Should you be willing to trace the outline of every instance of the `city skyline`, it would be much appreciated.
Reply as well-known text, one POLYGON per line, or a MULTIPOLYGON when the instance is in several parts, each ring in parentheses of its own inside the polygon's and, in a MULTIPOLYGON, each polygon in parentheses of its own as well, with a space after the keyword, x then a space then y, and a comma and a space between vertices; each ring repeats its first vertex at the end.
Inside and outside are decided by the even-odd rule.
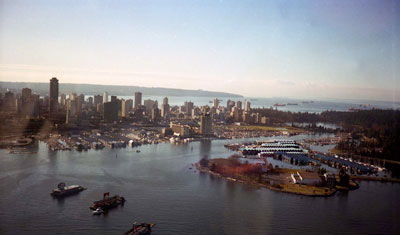
POLYGON ((157 1, 112 2, 55 2, 39 1, 34 6, 22 1, 0 1, 3 7, 0 11, 2 16, 0 44, 0 81, 47 82, 50 76, 60 78, 65 83, 78 83, 195 89, 236 93, 249 97, 339 98, 399 101, 399 42, 400 36, 399 3, 395 1, 352 1, 348 2, 320 1, 303 1, 289 2, 285 1, 241 3, 211 2, 206 1, 179 3, 175 1, 161 2, 157 1))

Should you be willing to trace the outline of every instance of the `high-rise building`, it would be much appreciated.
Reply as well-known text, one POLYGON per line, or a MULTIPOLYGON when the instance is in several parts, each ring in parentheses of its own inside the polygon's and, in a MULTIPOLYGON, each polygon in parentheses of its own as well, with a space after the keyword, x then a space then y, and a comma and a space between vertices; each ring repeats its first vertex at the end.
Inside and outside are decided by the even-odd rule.
POLYGON ((18 103, 16 104, 18 105, 17 109, 19 113, 24 115, 25 117, 29 117, 29 118, 40 115, 39 114, 39 105, 37 101, 37 96, 36 96, 32 94, 32 90, 28 88, 23 88, 22 90, 20 99, 18 99, 18 103))
POLYGON ((235 105, 235 101, 229 100, 228 98, 227 105, 227 111, 230 112, 232 111, 232 109, 235 105))
POLYGON ((103 118, 104 122, 113 122, 118 120, 118 102, 107 102, 103 104, 103 118))
POLYGON ((140 92, 135 92, 134 97, 135 97, 134 104, 134 108, 135 110, 138 109, 142 102, 142 93, 140 92))
POLYGON ((76 100, 77 98, 77 94, 75 93, 70 93, 69 98, 71 100, 76 100))
POLYGON ((66 106, 66 119, 65 123, 68 125, 70 121, 70 109, 68 103, 70 102, 68 102, 66 106))
POLYGON ((201 115, 200 120, 200 134, 205 135, 211 135, 213 134, 212 129, 212 119, 210 114, 209 113, 201 115))
POLYGON ((129 111, 127 107, 127 103, 126 100, 122 99, 121 102, 121 117, 128 117, 128 113, 129 111))
POLYGON ((97 113, 102 114, 103 110, 103 103, 99 103, 96 105, 96 109, 97 113))
POLYGON ((158 118, 159 114, 158 115, 159 112, 157 107, 153 107, 151 110, 151 118, 153 121, 158 119, 156 118, 158 118))
POLYGON ((78 97, 78 98, 82 104, 85 103, 85 95, 84 94, 80 94, 78 97))
POLYGON ((23 88, 21 94, 21 98, 22 102, 27 102, 31 99, 32 91, 31 89, 27 88, 23 88))
POLYGON ((121 101, 121 116, 126 118, 129 117, 129 112, 131 111, 133 103, 132 99, 124 100, 123 98, 121 101))
POLYGON ((213 106, 216 110, 217 109, 219 105, 219 102, 218 98, 214 98, 213 106))
POLYGON ((148 100, 144 100, 144 102, 143 102, 147 113, 151 113, 151 110, 154 108, 158 108, 158 101, 156 100, 146 99, 148 100))
POLYGON ((94 98, 94 106, 97 107, 97 104, 102 104, 103 102, 103 97, 100 95, 95 95, 94 98))
POLYGON ((163 104, 168 104, 168 97, 164 97, 163 100, 163 104))
POLYGON ((241 101, 237 101, 236 103, 237 105, 237 109, 240 110, 242 109, 242 102, 241 101))
POLYGON ((58 98, 59 86, 58 79, 54 77, 50 80, 50 94, 49 107, 50 113, 54 113, 52 112, 56 111, 58 103, 58 98))
POLYGON ((77 115, 77 100, 69 100, 67 105, 67 109, 69 109, 69 116, 73 116, 77 115))
POLYGON ((14 93, 10 91, 8 91, 5 93, 4 100, 5 109, 11 111, 15 111, 16 107, 16 99, 14 93))
POLYGON ((78 96, 77 95, 76 102, 76 111, 78 116, 80 117, 82 112, 82 107, 84 103, 84 95, 82 94, 78 96))
POLYGON ((192 111, 192 117, 197 117, 199 114, 199 108, 198 107, 194 107, 192 111))
POLYGON ((117 102, 117 96, 111 96, 111 102, 117 102))
POLYGON ((163 103, 161 107, 161 117, 165 119, 168 119, 169 115, 169 110, 170 108, 168 103, 163 103))
POLYGON ((248 112, 244 112, 242 115, 242 121, 249 124, 250 123, 252 122, 250 113, 248 112))
POLYGON ((192 111, 194 106, 193 102, 192 102, 188 101, 190 102, 185 102, 185 111, 187 116, 190 117, 192 116, 192 111))
POLYGON ((93 106, 93 97, 88 97, 87 101, 89 106, 93 106))
POLYGON ((245 100, 244 111, 246 112, 250 112, 251 108, 250 107, 250 102, 247 100, 245 100))
POLYGON ((108 93, 106 90, 103 95, 103 103, 109 102, 108 101, 108 93))
POLYGON ((63 92, 60 97, 60 104, 64 106, 66 105, 66 96, 63 92))
POLYGON ((127 101, 126 99, 126 109, 128 113, 131 112, 133 105, 133 100, 132 99, 128 99, 127 101))

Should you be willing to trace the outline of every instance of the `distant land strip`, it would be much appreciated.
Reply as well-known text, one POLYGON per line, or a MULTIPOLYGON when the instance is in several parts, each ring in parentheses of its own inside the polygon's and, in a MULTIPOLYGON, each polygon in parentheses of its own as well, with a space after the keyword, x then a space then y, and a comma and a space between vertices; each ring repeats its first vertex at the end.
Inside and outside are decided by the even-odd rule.
MULTIPOLYGON (((102 94, 107 91, 109 95, 126 96, 133 96, 135 92, 142 92, 146 96, 170 96, 215 97, 244 97, 241 95, 231 93, 199 90, 191 90, 170 88, 150 87, 129 86, 113 85, 82 84, 63 83, 61 79, 59 87, 59 94, 68 94, 72 92, 79 94, 91 95, 102 94)), ((49 83, 20 82, 6 82, 0 81, 0 92, 4 93, 8 89, 14 92, 20 92, 22 88, 29 88, 38 95, 49 95, 49 83)))

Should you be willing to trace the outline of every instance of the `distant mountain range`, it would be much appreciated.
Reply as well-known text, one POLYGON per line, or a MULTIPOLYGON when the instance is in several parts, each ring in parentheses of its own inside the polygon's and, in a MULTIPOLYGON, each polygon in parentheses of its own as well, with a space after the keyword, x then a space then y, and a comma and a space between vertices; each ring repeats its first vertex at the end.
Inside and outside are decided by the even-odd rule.
MULTIPOLYGON (((241 95, 229 93, 200 90, 175 89, 171 88, 148 87, 130 86, 104 85, 86 84, 79 84, 59 83, 59 94, 68 94, 72 92, 79 94, 91 95, 102 94, 107 91, 109 95, 126 96, 133 96, 135 92, 142 92, 143 95, 156 96, 177 96, 210 97, 244 97, 241 95)), ((30 88, 35 93, 41 95, 49 95, 49 83, 13 82, 0 82, 0 92, 3 93, 8 89, 14 92, 21 92, 21 88, 30 88)))

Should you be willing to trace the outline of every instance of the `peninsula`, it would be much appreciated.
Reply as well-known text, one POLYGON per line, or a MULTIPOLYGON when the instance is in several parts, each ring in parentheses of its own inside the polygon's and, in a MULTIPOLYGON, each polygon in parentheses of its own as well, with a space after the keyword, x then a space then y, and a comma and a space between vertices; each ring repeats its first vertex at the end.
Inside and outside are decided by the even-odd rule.
MULTIPOLYGON (((84 84, 83 84, 63 83, 59 88, 59 92, 68 94, 69 92, 73 91, 78 94, 81 93, 87 95, 95 95, 99 93, 101 94, 105 91, 107 91, 111 94, 121 96, 130 96, 136 92, 140 92, 149 96, 174 96, 199 97, 244 97, 241 95, 230 93, 213 91, 199 90, 178 89, 172 88, 150 87, 131 86, 113 85, 84 84)), ((17 82, 6 82, 0 81, 0 92, 3 93, 8 89, 15 92, 20 90, 24 88, 28 88, 33 90, 39 95, 43 96, 49 94, 49 83, 17 82)))

